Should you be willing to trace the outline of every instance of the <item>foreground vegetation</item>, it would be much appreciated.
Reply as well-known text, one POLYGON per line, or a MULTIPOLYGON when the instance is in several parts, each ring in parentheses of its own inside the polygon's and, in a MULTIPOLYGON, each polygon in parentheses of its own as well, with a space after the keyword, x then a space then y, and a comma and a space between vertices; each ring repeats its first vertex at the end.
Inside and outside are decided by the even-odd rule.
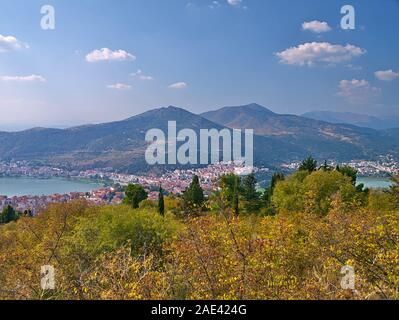
POLYGON ((399 183, 388 191, 370 191, 356 185, 356 172, 347 168, 330 168, 326 165, 319 168, 312 159, 306 159, 299 171, 288 177, 278 174, 274 175, 271 185, 263 194, 256 193, 256 180, 252 175, 242 179, 233 175, 222 177, 219 191, 205 198, 196 176, 183 197, 165 196, 162 189, 158 201, 149 201, 140 186, 129 187, 124 205, 96 207, 83 201, 54 205, 38 216, 23 215, 0 227, 0 298, 5 299, 399 299, 399 183), (56 290, 41 290, 40 268, 44 265, 53 265, 56 272, 56 290), (342 266, 352 266, 356 273, 356 290, 341 288, 342 266))

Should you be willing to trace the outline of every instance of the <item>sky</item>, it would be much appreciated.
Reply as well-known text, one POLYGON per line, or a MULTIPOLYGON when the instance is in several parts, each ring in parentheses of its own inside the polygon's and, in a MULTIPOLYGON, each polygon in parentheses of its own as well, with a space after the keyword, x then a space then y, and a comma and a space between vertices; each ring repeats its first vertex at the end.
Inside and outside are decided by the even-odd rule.
POLYGON ((399 0, 277 0, 92 0, 0 0, 0 130, 17 130, 36 126, 61 127, 120 120, 154 108, 172 105, 182 107, 194 113, 199 113, 225 106, 241 105, 256 102, 278 113, 300 114, 312 110, 326 110, 386 116, 399 115, 399 0), (355 10, 355 30, 341 29, 341 7, 351 4, 355 10), (41 27, 43 4, 54 7, 54 29, 46 30, 41 27))

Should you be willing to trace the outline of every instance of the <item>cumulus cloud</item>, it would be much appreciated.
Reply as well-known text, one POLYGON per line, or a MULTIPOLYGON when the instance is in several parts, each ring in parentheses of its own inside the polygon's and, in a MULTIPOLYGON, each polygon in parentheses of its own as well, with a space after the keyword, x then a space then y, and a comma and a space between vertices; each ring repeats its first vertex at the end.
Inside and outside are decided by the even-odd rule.
POLYGON ((311 43, 305 43, 298 46, 289 48, 281 52, 276 53, 277 57, 280 58, 280 62, 291 65, 310 66, 320 63, 329 64, 333 64, 345 61, 349 61, 353 58, 358 57, 366 53, 366 50, 356 46, 348 44, 346 46, 336 45, 326 42, 313 42, 311 43))
POLYGON ((143 74, 144 73, 140 70, 139 70, 136 72, 131 74, 131 76, 136 77, 141 80, 146 81, 154 80, 154 78, 152 76, 143 74))
POLYGON ((132 86, 127 84, 120 83, 116 83, 118 84, 108 85, 107 88, 117 90, 131 90, 132 88, 132 86))
POLYGON ((302 25, 302 30, 306 31, 310 31, 316 33, 322 33, 331 31, 332 29, 328 24, 327 22, 322 22, 317 20, 313 20, 315 21, 305 22, 302 25))
POLYGON ((371 86, 369 82, 363 79, 363 80, 354 79, 352 80, 344 80, 340 81, 339 87, 339 91, 337 95, 343 97, 349 102, 355 104, 364 103, 368 103, 380 94, 381 89, 371 86))
POLYGON ((384 81, 391 81, 399 77, 399 72, 394 72, 391 68, 390 70, 380 71, 375 72, 375 75, 377 79, 384 81))
POLYGON ((169 88, 172 89, 183 89, 187 87, 187 84, 184 82, 179 82, 169 85, 169 88))
POLYGON ((107 48, 103 48, 101 49, 95 50, 86 55, 86 61, 89 62, 113 61, 115 61, 135 60, 136 58, 134 55, 124 50, 118 50, 112 51, 111 49, 107 48))
POLYGON ((24 76, 1 76, 0 79, 1 81, 10 82, 45 82, 46 80, 45 78, 39 75, 36 75, 32 74, 34 75, 24 76))
POLYGON ((4 36, 0 34, 0 52, 16 51, 17 50, 28 49, 29 47, 28 45, 20 41, 16 38, 12 36, 4 36))

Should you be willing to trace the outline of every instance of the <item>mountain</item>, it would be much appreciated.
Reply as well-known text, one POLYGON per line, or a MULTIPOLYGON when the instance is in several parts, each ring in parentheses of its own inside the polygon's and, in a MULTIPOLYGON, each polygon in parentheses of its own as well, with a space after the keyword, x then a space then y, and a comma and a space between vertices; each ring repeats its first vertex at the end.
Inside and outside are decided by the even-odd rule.
POLYGON ((121 121, 62 129, 36 128, 19 132, 0 132, 0 160, 26 160, 41 165, 50 165, 70 169, 109 168, 123 172, 138 172, 162 169, 148 166, 143 155, 148 145, 145 141, 145 135, 148 130, 156 128, 167 132, 168 121, 176 121, 178 131, 184 128, 193 129, 199 135, 200 129, 255 129, 254 150, 255 164, 271 166, 294 160, 299 160, 311 154, 320 159, 350 160, 356 158, 365 158, 370 159, 379 155, 388 153, 397 154, 399 136, 395 130, 387 131, 379 131, 347 125, 338 125, 291 115, 279 115, 259 105, 253 104, 247 106, 223 108, 219 110, 198 115, 176 107, 158 108, 121 121))
MULTIPOLYGON (((155 109, 122 121, 93 125, 82 126, 66 129, 56 129, 36 128, 20 132, 0 132, 0 160, 27 160, 40 165, 50 165, 70 169, 82 169, 111 167, 122 172, 128 172, 147 171, 154 168, 147 165, 144 155, 147 145, 145 141, 145 135, 148 130, 155 128, 167 133, 168 121, 176 121, 178 131, 185 128, 193 129, 199 138, 200 129, 215 129, 219 130, 230 129, 180 108, 169 106, 169 107, 155 109)), ((280 163, 284 154, 284 159, 301 158, 308 154, 305 150, 289 142, 281 142, 274 138, 254 136, 254 149, 255 157, 260 164, 280 163)), ((168 169, 176 168, 172 166, 168 169)))
POLYGON ((241 129, 250 128, 254 129, 255 134, 264 137, 273 137, 282 142, 289 142, 293 144, 298 148, 305 149, 308 153, 320 158, 343 160, 359 158, 371 158, 385 153, 398 154, 396 142, 399 137, 393 137, 390 133, 367 128, 363 128, 352 125, 342 124, 335 124, 294 115, 289 115, 277 114, 262 106, 255 104, 233 107, 225 107, 214 111, 203 113, 201 116, 211 121, 230 128, 241 129))
POLYGON ((312 111, 301 115, 308 118, 327 122, 337 124, 350 124, 355 125, 361 127, 365 127, 374 129, 378 130, 395 128, 399 127, 399 117, 392 117, 384 119, 368 115, 359 114, 346 112, 344 113, 328 111, 312 111))
POLYGON ((133 163, 135 168, 145 170, 147 166, 144 157, 145 150, 148 145, 145 141, 145 134, 149 129, 157 128, 167 132, 168 121, 177 121, 178 131, 189 124, 190 128, 197 130, 201 128, 217 128, 219 131, 222 127, 207 120, 182 109, 171 106, 167 108, 158 108, 122 121, 93 125, 82 126, 66 129, 55 129, 37 128, 20 132, 0 132, 0 160, 28 160, 40 164, 49 164, 67 168, 113 167, 122 170, 128 170, 133 163))

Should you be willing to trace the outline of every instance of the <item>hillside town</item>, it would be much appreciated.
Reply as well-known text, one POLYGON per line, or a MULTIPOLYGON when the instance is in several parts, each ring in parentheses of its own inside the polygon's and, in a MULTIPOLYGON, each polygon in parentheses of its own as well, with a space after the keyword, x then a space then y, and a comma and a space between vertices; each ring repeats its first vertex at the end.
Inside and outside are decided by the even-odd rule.
POLYGON ((88 192, 73 192, 66 194, 11 196, 13 197, 0 196, 0 210, 9 205, 22 213, 26 210, 30 210, 35 214, 50 204, 55 203, 63 203, 78 199, 85 199, 89 202, 97 205, 106 204, 118 204, 122 202, 124 197, 123 186, 130 184, 140 184, 147 190, 149 199, 156 199, 160 185, 166 192, 178 195, 183 193, 189 185, 194 175, 199 176, 204 191, 208 193, 217 188, 217 182, 219 177, 225 174, 234 173, 241 175, 250 172, 269 172, 268 168, 248 168, 239 163, 230 162, 226 163, 220 163, 202 168, 170 171, 160 175, 148 174, 150 175, 133 175, 113 172, 109 170, 100 169, 96 169, 81 171, 68 171, 57 168, 47 167, 35 167, 24 161, 25 162, 0 163, 0 176, 15 177, 21 176, 46 179, 58 177, 73 179, 93 181, 102 181, 105 186, 99 189, 88 192))
MULTIPOLYGON (((104 187, 88 192, 71 192, 67 194, 13 196, 0 195, 0 210, 9 205, 21 212, 29 209, 35 214, 50 204, 55 203, 63 203, 78 199, 85 199, 89 202, 97 205, 106 204, 120 204, 124 199, 123 186, 130 184, 140 184, 147 190, 149 199, 156 199, 160 185, 166 192, 178 195, 182 194, 190 184, 193 175, 197 175, 205 192, 209 193, 218 187, 217 182, 221 175, 232 173, 242 175, 249 172, 268 174, 272 171, 268 168, 248 168, 239 163, 232 162, 220 163, 201 168, 169 171, 159 175, 154 174, 140 175, 113 172, 111 168, 105 169, 94 169, 79 171, 70 171, 63 169, 46 166, 34 166, 25 161, 17 161, 13 162, 0 162, 0 177, 26 177, 46 179, 55 178, 63 178, 101 182, 104 187)), ((380 157, 377 161, 355 160, 339 165, 347 165, 357 169, 360 176, 387 176, 399 173, 399 163, 390 155, 380 157)), ((298 169, 299 161, 281 165, 281 170, 288 172, 298 169)), ((328 165, 337 166, 337 162, 331 161, 328 165)))
MULTIPOLYGON (((380 156, 376 161, 364 160, 354 160, 347 162, 340 163, 333 161, 328 162, 328 165, 334 167, 338 165, 343 166, 349 166, 357 170, 359 176, 370 177, 385 177, 395 175, 399 173, 399 163, 394 157, 390 155, 380 156)), ((297 162, 293 162, 281 165, 281 168, 287 171, 293 171, 298 169, 300 165, 300 161, 295 161, 297 162)))

